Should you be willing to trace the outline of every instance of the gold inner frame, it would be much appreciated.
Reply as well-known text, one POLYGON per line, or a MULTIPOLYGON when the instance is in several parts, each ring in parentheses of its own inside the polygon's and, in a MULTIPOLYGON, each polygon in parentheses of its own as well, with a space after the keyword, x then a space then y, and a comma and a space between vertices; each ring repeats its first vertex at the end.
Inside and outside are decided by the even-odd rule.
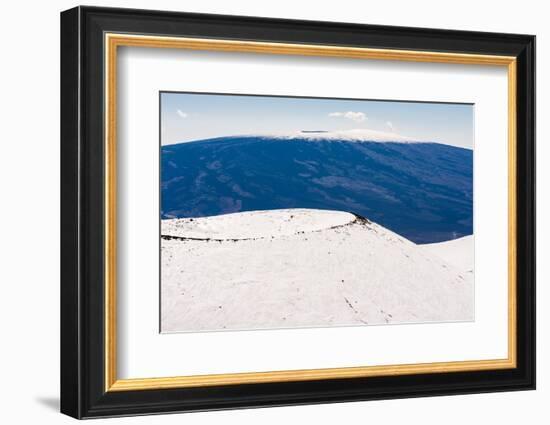
POLYGON ((416 374, 421 373, 439 373, 516 368, 516 255, 517 251, 516 218, 516 57, 504 56, 367 48, 209 39, 169 37, 107 33, 104 40, 105 52, 105 226, 105 374, 105 391, 122 391, 260 383, 416 374), (117 50, 119 46, 241 52, 271 54, 315 56, 401 61, 503 66, 507 68, 508 76, 508 358, 502 359, 353 367, 255 372, 130 379, 117 379, 116 268, 117 261, 116 250, 116 188, 117 66, 117 50))

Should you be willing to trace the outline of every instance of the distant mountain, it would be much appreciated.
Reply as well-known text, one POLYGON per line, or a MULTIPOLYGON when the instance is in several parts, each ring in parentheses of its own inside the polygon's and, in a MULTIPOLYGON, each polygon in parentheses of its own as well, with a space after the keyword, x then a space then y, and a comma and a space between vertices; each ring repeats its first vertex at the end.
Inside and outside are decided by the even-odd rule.
POLYGON ((473 150, 428 142, 416 142, 400 137, 372 131, 328 132, 313 131, 282 135, 256 136, 231 136, 164 146, 161 150, 161 215, 162 219, 212 216, 234 212, 293 208, 325 209, 347 211, 364 216, 416 243, 434 243, 472 234, 473 150))

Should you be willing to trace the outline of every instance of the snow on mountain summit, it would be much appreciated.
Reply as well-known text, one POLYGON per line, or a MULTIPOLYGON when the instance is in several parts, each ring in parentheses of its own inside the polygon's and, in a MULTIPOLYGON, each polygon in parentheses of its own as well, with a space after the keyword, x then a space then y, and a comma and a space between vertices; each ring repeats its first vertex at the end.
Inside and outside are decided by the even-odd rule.
POLYGON ((340 130, 329 131, 319 130, 302 130, 287 132, 261 133, 257 134, 243 135, 244 136, 281 139, 282 140, 292 140, 297 139, 315 141, 329 140, 342 141, 354 141, 359 142, 363 141, 376 142, 420 143, 428 142, 390 132, 379 131, 365 128, 360 129, 340 130))

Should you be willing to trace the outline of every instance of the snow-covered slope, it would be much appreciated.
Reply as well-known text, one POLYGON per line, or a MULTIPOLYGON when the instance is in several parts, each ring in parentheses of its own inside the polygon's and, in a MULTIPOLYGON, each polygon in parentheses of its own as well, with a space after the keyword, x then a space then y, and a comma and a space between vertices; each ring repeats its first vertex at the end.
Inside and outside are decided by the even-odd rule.
POLYGON ((437 256, 467 273, 473 273, 474 267, 474 238, 472 234, 458 239, 437 243, 420 245, 424 250, 437 256))
POLYGON ((300 209, 250 212, 194 219, 162 220, 161 327, 163 332, 275 328, 473 320, 474 315, 473 294, 473 275, 465 273, 429 251, 370 221, 344 212, 300 209))

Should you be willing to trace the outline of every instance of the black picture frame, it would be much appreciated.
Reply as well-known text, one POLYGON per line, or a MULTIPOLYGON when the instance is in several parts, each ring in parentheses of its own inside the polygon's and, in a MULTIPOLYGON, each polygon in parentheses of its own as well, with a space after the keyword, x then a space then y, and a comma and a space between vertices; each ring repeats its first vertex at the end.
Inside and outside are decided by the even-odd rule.
POLYGON ((535 389, 535 36, 526 35, 443 30, 231 16, 90 7, 77 7, 61 13, 61 412, 76 418, 83 418, 321 403, 535 389), (105 391, 105 309, 104 296, 105 244, 104 191, 105 183, 104 144, 104 36, 106 32, 145 34, 338 46, 515 56, 517 61, 517 214, 517 367, 511 369, 319 380, 113 392, 105 391))

